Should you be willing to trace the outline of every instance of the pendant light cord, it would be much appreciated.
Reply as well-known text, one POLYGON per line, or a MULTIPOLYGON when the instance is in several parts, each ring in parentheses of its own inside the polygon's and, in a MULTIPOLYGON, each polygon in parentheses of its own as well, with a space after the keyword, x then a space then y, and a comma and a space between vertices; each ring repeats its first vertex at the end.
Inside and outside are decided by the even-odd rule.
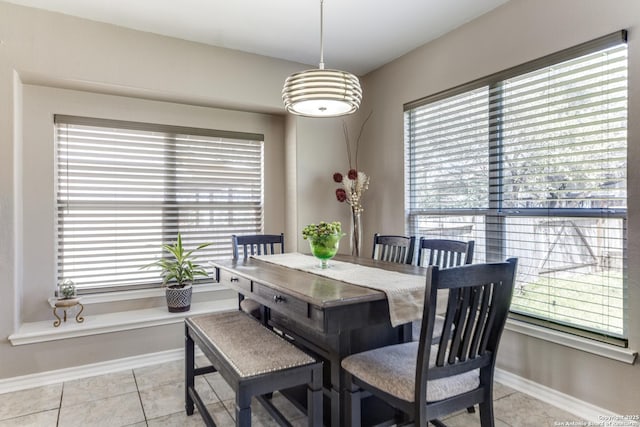
POLYGON ((324 68, 323 47, 323 6, 324 0, 320 0, 320 53, 320 58, 319 69, 323 70, 324 68))

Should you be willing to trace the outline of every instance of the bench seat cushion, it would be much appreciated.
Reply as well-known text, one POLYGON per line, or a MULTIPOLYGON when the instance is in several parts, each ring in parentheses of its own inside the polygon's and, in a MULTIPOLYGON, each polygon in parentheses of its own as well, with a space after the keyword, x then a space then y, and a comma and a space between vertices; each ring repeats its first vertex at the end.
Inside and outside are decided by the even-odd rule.
POLYGON ((246 378, 285 369, 307 365, 317 362, 313 358, 262 325, 252 317, 240 311, 233 311, 192 317, 187 320, 194 329, 198 330, 216 350, 218 354, 229 363, 241 378, 246 378))

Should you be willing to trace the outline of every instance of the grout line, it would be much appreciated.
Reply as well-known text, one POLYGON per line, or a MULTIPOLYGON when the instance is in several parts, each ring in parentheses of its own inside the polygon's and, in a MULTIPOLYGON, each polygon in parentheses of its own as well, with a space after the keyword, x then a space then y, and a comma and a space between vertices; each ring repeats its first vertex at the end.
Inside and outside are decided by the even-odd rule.
POLYGON ((148 425, 148 421, 145 410, 144 406, 138 385, 136 376, 135 371, 135 369, 131 369, 131 372, 133 376, 134 382, 136 386, 136 389, 137 393, 140 403, 143 414, 145 424, 148 425))
POLYGON ((230 412, 224 403, 223 399, 221 397, 214 386, 209 380, 207 377, 208 375, 212 375, 216 373, 218 372, 216 372, 201 376, 212 390, 217 398, 218 398, 218 402, 231 419, 233 420, 233 417, 232 417, 230 412))
POLYGON ((65 382, 62 382, 60 397, 60 403, 58 409, 56 423, 56 427, 57 427, 60 425, 60 421, 62 406, 62 401, 64 396, 65 382))

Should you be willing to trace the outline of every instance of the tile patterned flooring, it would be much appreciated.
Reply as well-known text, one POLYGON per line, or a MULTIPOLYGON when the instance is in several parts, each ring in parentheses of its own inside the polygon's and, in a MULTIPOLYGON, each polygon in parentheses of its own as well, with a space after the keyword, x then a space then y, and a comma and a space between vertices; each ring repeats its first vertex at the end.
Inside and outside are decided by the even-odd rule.
MULTIPOLYGON (((197 412, 188 418, 184 411, 183 361, 176 361, 4 394, 0 394, 0 427, 69 427, 128 426, 135 427, 202 426, 203 422, 197 412)), ((574 421, 576 425, 584 425, 578 417, 500 384, 496 384, 494 406, 496 427, 538 427, 553 426, 560 422, 574 421)), ((216 372, 196 379, 196 386, 216 423, 221 427, 233 426, 234 393, 216 372)), ((276 393, 273 401, 291 421, 294 426, 306 426, 306 417, 284 398, 276 393)), ((480 426, 478 414, 468 414, 464 411, 442 420, 450 427, 469 427, 480 426)), ((276 425, 259 403, 252 405, 254 426, 272 426, 276 425)))

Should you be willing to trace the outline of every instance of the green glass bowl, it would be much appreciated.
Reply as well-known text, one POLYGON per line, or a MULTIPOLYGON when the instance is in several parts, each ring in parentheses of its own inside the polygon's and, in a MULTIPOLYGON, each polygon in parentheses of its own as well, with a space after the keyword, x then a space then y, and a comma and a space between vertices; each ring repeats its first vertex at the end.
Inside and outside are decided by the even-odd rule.
POLYGON ((310 248, 313 255, 321 261, 321 268, 327 268, 328 266, 327 261, 335 256, 338 251, 340 239, 345 235, 342 233, 338 233, 333 235, 321 237, 309 240, 310 248))

